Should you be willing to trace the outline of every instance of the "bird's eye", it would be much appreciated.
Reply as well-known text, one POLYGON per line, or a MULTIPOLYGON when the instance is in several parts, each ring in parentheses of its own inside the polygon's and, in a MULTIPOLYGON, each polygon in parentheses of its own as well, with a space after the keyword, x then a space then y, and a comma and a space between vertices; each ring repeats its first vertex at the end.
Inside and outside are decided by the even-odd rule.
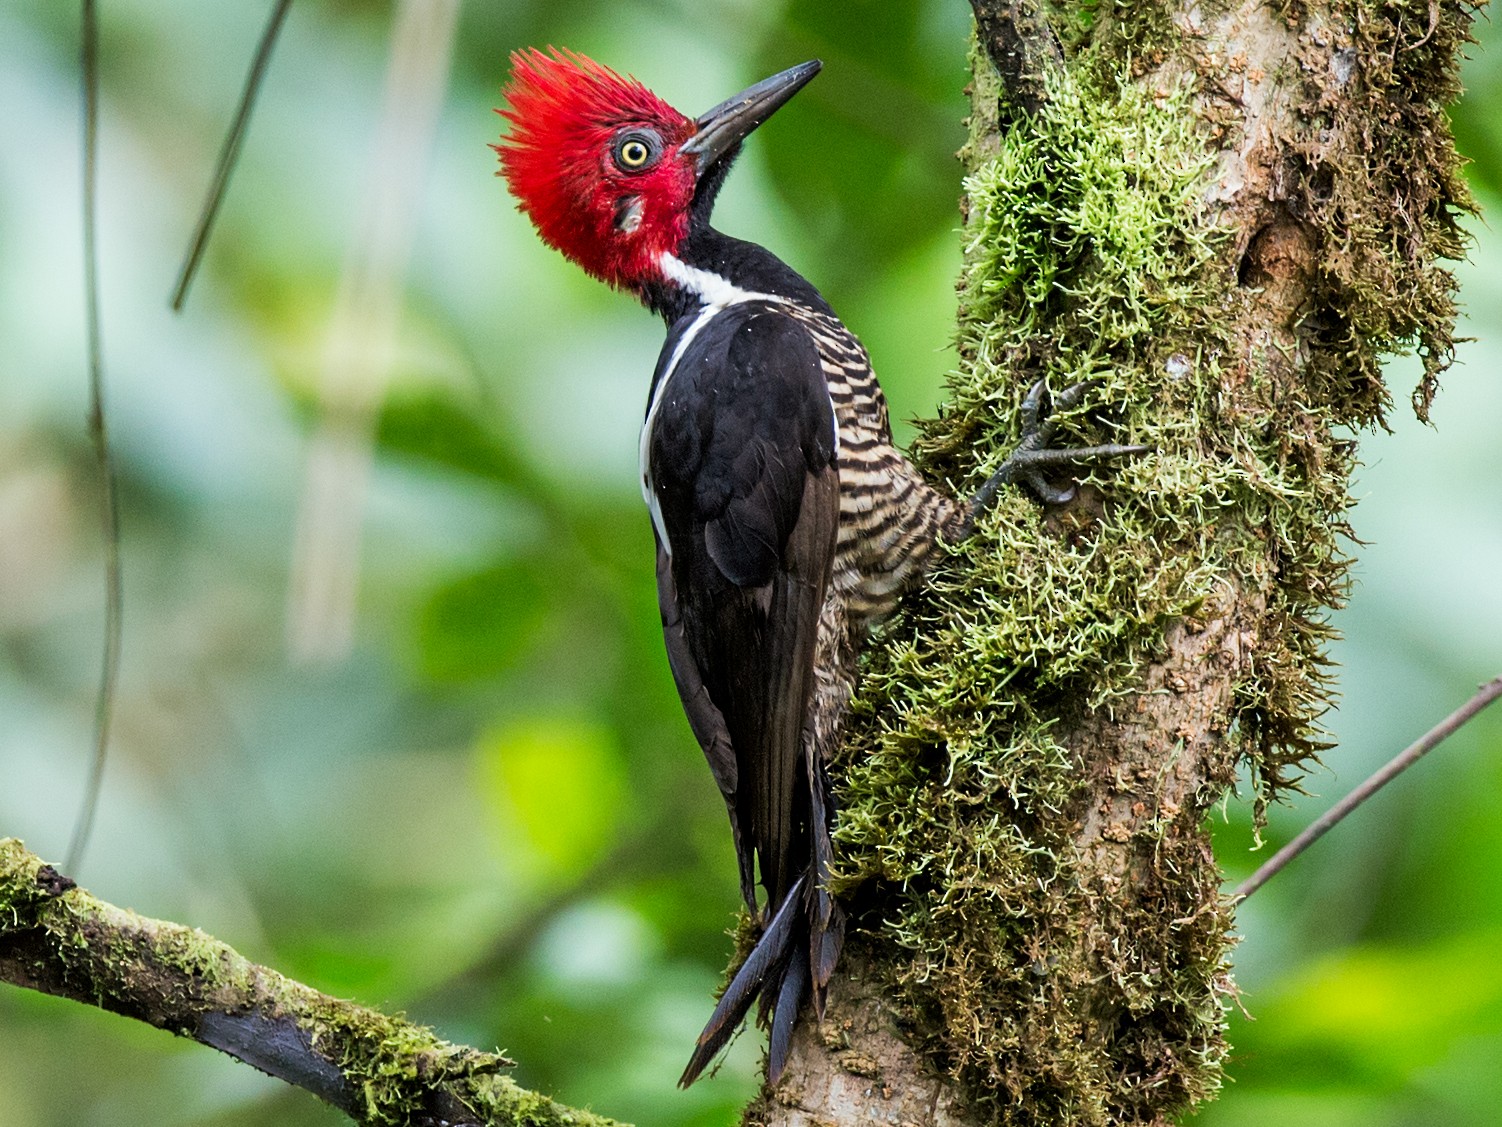
POLYGON ((661 140, 651 133, 646 131, 633 131, 622 135, 616 140, 613 153, 614 161, 621 170, 628 172, 640 172, 654 164, 661 152, 661 140))

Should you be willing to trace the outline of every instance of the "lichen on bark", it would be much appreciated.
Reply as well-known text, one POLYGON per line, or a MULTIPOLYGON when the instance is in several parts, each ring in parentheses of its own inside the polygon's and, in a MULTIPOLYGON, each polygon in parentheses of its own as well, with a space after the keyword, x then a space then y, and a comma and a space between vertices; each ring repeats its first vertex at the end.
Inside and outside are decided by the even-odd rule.
MULTIPOLYGON (((855 907, 854 964, 890 991, 901 1034, 957 1085, 955 1122, 1070 1125, 1161 1122, 1215 1093, 1223 1077, 1231 924, 1204 822, 1242 768, 1260 805, 1285 794, 1324 743, 1318 720, 1330 701, 1329 614, 1346 591, 1355 428, 1383 422, 1382 358, 1411 347, 1426 361, 1420 416, 1452 348, 1454 279, 1437 262, 1462 251, 1459 216, 1468 206, 1444 116, 1468 9, 1363 1, 1335 6, 1096 4, 1050 8, 1065 60, 1036 76, 1023 113, 979 51, 975 55, 958 337, 962 365, 940 417, 922 425, 914 456, 927 472, 968 493, 1016 438, 1019 401, 1037 378, 1057 389, 1090 380, 1088 400, 1065 419, 1060 442, 1147 442, 1151 455, 1088 473, 1074 505, 1043 511, 1021 496, 1004 497, 973 539, 943 563, 872 646, 842 756, 837 886, 855 907)), ((860 1049, 836 1011, 823 1040, 828 1053, 860 1049)), ((781 1104, 815 1115, 804 1093, 782 1092, 781 1104)))

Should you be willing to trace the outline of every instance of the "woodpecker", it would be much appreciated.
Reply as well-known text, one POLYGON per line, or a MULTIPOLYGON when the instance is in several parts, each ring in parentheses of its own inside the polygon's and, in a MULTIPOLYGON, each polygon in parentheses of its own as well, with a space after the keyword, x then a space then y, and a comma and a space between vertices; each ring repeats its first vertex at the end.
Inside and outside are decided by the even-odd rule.
MULTIPOLYGON (((640 83, 575 52, 530 49, 514 53, 504 111, 511 130, 496 148, 508 187, 543 239, 594 277, 635 295, 666 322, 667 336, 652 377, 640 440, 640 480, 655 532, 659 602, 668 661, 689 722, 725 800, 738 856, 740 891, 762 934, 719 1001, 679 1082, 692 1083, 756 1005, 769 1034, 767 1079, 778 1082, 800 1007, 810 998, 819 1017, 843 942, 843 915, 826 888, 834 810, 827 764, 840 735, 865 637, 924 572, 942 542, 959 542, 999 487, 1024 482, 1048 503, 1069 499, 1042 476, 1046 468, 1142 452, 1133 445, 1054 450, 1045 387, 1039 382, 1025 399, 1023 441, 970 503, 933 489, 892 443, 886 404, 864 348, 810 283, 760 245, 728 237, 711 227, 711 208, 744 139, 818 73, 821 63, 808 61, 759 82, 694 119, 674 109, 640 83)), ((1085 391, 1081 384, 1055 397, 1055 405, 1074 405, 1085 391)))

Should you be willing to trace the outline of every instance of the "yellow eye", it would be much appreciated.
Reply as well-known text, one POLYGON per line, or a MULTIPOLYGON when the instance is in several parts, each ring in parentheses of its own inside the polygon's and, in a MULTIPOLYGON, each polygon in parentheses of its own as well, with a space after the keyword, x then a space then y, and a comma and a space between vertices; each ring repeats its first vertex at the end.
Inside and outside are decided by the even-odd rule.
POLYGON ((632 139, 626 141, 620 148, 619 152, 620 162, 624 167, 633 169, 640 168, 646 164, 650 157, 650 149, 645 143, 639 140, 632 139))
POLYGON ((652 129, 634 129, 617 136, 612 147, 612 156, 617 168, 626 173, 636 173, 652 168, 660 158, 663 147, 661 137, 652 129))

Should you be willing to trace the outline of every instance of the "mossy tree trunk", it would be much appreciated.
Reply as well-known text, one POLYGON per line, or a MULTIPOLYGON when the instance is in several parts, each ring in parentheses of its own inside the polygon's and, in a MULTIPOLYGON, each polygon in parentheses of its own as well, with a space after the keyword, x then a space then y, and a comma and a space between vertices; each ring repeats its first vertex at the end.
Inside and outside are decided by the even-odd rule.
POLYGON ((1021 496, 1008 497, 873 644, 841 768, 840 884, 858 914, 824 1027, 803 1029, 783 1083, 751 1108, 749 1120, 771 1124, 917 1123, 1042 1125, 1164 1123, 1218 1091, 1224 1061, 1231 919, 1206 831, 1206 814, 1244 769, 1261 803, 1275 797, 1320 747, 1317 723, 1327 703, 1327 615, 1344 593, 1353 445, 1346 432, 1381 424, 1391 400, 1379 367, 1385 354, 1417 349, 1426 369, 1413 403, 1422 418, 1451 352, 1454 278, 1436 263, 1463 252, 1457 219, 1469 206, 1442 108, 1457 95, 1456 64, 1474 9, 1448 0, 1034 4, 974 0, 982 31, 974 63, 959 326, 962 368, 943 413, 924 427, 916 453, 925 470, 967 493, 1016 436, 1019 400, 1039 377, 1055 388, 1092 380, 1087 402, 1067 419, 1065 440, 1151 443, 1154 454, 1091 476, 1073 504, 1043 511, 1021 496))

